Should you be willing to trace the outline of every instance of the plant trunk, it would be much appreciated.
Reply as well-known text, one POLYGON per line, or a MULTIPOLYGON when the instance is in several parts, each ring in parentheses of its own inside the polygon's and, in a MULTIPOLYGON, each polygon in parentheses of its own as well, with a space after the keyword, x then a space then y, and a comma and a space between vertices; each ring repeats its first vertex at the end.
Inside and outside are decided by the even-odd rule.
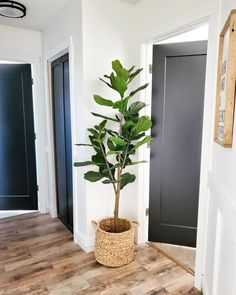
POLYGON ((118 232, 119 215, 119 203, 120 195, 120 191, 118 192, 116 192, 115 197, 115 203, 114 218, 114 231, 115 233, 118 232))
MULTIPOLYGON (((119 209, 120 193, 120 185, 121 179, 122 169, 119 165, 118 169, 117 176, 117 181, 118 181, 117 185, 117 189, 115 193, 115 202, 114 219, 114 231, 115 233, 118 232, 119 215, 119 209)), ((119 163, 120 165, 120 155, 119 157, 119 163)))

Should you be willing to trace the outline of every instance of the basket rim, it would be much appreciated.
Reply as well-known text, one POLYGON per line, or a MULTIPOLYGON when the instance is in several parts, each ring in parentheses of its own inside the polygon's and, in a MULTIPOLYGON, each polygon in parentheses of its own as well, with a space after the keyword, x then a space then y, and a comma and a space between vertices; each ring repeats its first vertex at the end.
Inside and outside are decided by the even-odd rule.
POLYGON ((127 233, 133 230, 134 228, 132 223, 133 222, 128 219, 124 218, 119 218, 120 220, 124 220, 129 222, 131 226, 130 229, 122 232, 116 233, 108 232, 102 229, 101 230, 100 223, 103 221, 110 219, 115 219, 112 217, 106 217, 108 218, 104 218, 97 222, 97 223, 99 230, 100 231, 110 235, 121 235, 125 233, 127 233))

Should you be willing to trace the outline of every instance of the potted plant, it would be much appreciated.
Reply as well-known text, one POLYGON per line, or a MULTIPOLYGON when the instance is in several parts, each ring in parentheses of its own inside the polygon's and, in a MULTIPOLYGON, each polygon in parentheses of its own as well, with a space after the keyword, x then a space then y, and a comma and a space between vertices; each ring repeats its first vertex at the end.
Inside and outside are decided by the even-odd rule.
POLYGON ((132 102, 135 95, 148 86, 148 83, 142 86, 126 95, 128 89, 130 84, 140 73, 142 69, 135 70, 134 66, 128 70, 123 67, 119 60, 112 61, 113 72, 109 75, 104 75, 104 78, 100 80, 120 95, 119 99, 115 101, 104 98, 98 95, 94 95, 94 99, 97 104, 117 110, 115 115, 108 117, 102 114, 92 113, 94 116, 102 119, 100 123, 92 128, 88 128, 90 144, 77 144, 80 146, 90 146, 95 152, 90 161, 74 163, 75 167, 94 165, 97 171, 89 171, 84 174, 84 178, 91 182, 101 181, 106 185, 112 185, 114 191, 115 201, 114 216, 103 220, 98 223, 91 221, 96 230, 96 241, 95 256, 97 261, 102 264, 112 267, 116 267, 127 264, 132 261, 133 257, 134 243, 134 229, 139 224, 119 217, 119 205, 121 192, 125 186, 135 181, 136 176, 126 171, 130 166, 146 162, 142 161, 136 162, 131 159, 139 147, 151 141, 151 136, 144 133, 152 127, 152 120, 147 116, 140 116, 139 113, 146 105, 141 101, 132 102))

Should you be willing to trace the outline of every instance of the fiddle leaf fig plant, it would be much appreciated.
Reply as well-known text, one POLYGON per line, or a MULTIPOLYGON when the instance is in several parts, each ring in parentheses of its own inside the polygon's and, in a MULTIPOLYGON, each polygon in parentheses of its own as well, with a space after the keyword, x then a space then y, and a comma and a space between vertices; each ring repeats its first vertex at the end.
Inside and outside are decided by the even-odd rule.
POLYGON ((149 116, 140 116, 140 111, 146 107, 145 103, 138 101, 133 101, 135 95, 146 88, 148 84, 142 86, 133 91, 128 92, 130 84, 140 73, 142 69, 135 70, 135 66, 129 69, 124 68, 119 60, 112 61, 113 72, 109 75, 105 75, 100 80, 113 90, 119 94, 119 100, 113 100, 105 98, 98 95, 94 95, 94 100, 98 105, 112 109, 116 111, 114 115, 108 116, 92 112, 92 115, 101 119, 101 122, 91 128, 88 128, 90 144, 78 144, 78 146, 90 146, 95 152, 89 161, 73 163, 75 167, 88 166, 94 166, 92 170, 84 174, 85 179, 92 182, 102 181, 103 184, 109 184, 113 186, 115 198, 114 219, 114 232, 117 232, 119 219, 119 206, 121 190, 126 186, 135 181, 136 176, 127 171, 127 167, 141 163, 145 163, 145 161, 133 161, 133 157, 139 147, 151 141, 151 136, 145 134, 152 126, 152 122, 149 116), (112 124, 108 124, 109 120, 112 124))

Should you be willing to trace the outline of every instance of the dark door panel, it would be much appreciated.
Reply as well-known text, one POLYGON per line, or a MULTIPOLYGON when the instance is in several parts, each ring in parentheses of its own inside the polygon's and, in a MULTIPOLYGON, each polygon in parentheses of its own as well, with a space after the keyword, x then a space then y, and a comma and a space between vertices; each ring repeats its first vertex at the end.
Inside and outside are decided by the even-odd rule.
POLYGON ((35 140, 33 110, 32 88, 31 65, 27 64, 0 64, 0 210, 38 210, 37 191, 36 163, 35 154, 35 140))
POLYGON ((69 57, 68 54, 58 59, 52 63, 53 97, 54 134, 55 150, 55 159, 57 191, 57 200, 58 216, 65 225, 72 231, 73 229, 73 203, 72 180, 72 153, 71 130, 70 97, 69 68, 69 57))
POLYGON ((196 240, 200 170, 204 95, 206 60, 207 41, 196 42, 162 45, 158 45, 154 46, 153 60, 153 88, 152 115, 154 122, 152 133, 154 140, 151 145, 150 204, 149 239, 154 241, 191 246, 196 246, 196 240))

